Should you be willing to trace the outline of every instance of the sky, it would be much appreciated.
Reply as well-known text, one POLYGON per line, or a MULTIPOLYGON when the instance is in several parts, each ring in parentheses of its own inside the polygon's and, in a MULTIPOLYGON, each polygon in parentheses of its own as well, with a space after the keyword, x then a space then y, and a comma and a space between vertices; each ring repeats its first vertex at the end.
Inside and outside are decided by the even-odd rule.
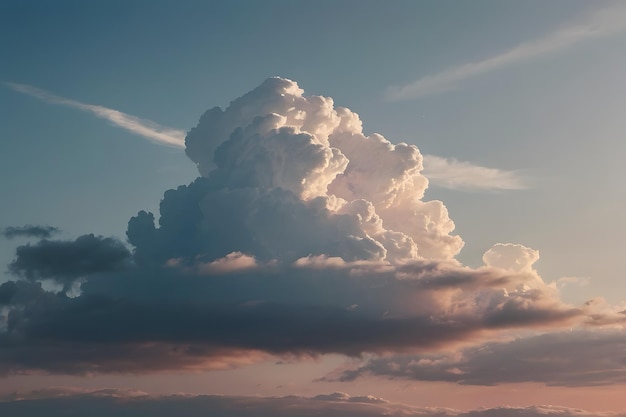
POLYGON ((626 224, 625 146, 626 71, 626 4, 618 1, 269 1, 0 1, 0 296, 0 414, 17 416, 90 414, 95 415, 352 416, 626 416, 626 287, 623 283, 626 224))

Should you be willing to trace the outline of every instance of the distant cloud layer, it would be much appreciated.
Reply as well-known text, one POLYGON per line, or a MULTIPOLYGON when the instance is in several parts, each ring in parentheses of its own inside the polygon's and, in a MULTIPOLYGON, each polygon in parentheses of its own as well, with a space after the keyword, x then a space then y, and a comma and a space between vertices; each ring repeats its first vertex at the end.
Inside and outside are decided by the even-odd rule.
POLYGON ((294 396, 284 397, 236 397, 197 395, 150 396, 140 392, 115 390, 108 389, 90 392, 68 389, 50 389, 14 396, 18 401, 9 397, 0 403, 0 414, 5 415, 31 417, 41 416, 54 417, 73 415, 88 415, 92 417, 126 416, 141 417, 181 416, 192 417, 203 417, 209 415, 218 415, 224 417, 316 417, 321 415, 341 417, 379 417, 388 416, 427 417, 626 417, 624 413, 587 412, 583 410, 556 406, 507 407, 489 408, 465 412, 448 408, 418 407, 388 402, 383 399, 370 396, 353 396, 343 393, 336 393, 311 397, 294 396))
POLYGON ((404 100, 413 99, 440 93, 458 88, 462 82, 475 77, 564 49, 568 48, 587 40, 615 35, 626 30, 626 8, 622 2, 616 5, 600 9, 586 17, 586 21, 561 28, 538 39, 522 43, 511 49, 483 60, 463 64, 446 69, 436 74, 422 77, 408 84, 390 87, 387 92, 387 98, 391 100, 404 100))
POLYGON ((547 332, 570 327, 621 325, 624 315, 598 301, 575 307, 561 301, 556 285, 546 283, 532 267, 540 253, 522 245, 499 243, 487 251, 481 268, 467 268, 455 259, 463 245, 443 202, 423 199, 429 181, 422 173, 422 156, 416 146, 403 143, 393 144, 380 134, 364 135, 358 115, 322 96, 307 96, 294 81, 272 77, 225 108, 210 108, 186 137, 186 154, 196 163, 201 176, 190 184, 165 192, 158 217, 143 210, 128 221, 127 236, 132 252, 119 240, 86 234, 74 240, 45 240, 19 247, 9 269, 17 278, 0 286, 0 375, 37 371, 66 374, 137 373, 171 370, 221 369, 262 360, 272 355, 311 356, 334 353, 357 357, 364 353, 431 354, 519 330, 547 332), (63 287, 59 290, 48 290, 50 281, 63 287))
POLYGON ((516 339, 509 342, 490 343, 446 355, 409 355, 373 359, 363 366, 353 370, 343 371, 339 379, 345 381, 352 380, 364 374, 422 381, 440 381, 453 382, 466 385, 494 385, 504 383, 537 382, 552 386, 596 386, 622 384, 626 384, 626 340, 622 331, 584 332, 577 331, 550 334, 516 339))

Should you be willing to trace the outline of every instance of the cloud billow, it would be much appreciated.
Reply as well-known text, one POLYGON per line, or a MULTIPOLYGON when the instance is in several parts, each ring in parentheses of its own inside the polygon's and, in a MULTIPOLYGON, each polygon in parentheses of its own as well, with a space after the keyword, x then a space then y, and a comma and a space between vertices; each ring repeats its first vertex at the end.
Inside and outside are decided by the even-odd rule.
MULTIPOLYGON (((198 125, 186 137, 186 153, 197 165, 202 176, 208 178, 218 190, 253 190, 257 193, 265 193, 277 187, 292 193, 306 206, 325 207, 330 217, 346 214, 360 222, 361 236, 355 235, 370 252, 372 242, 382 248, 362 258, 391 260, 421 257, 425 258, 452 259, 464 245, 461 237, 451 234, 455 228, 444 205, 437 201, 421 201, 429 182, 422 174, 422 157, 417 147, 403 143, 394 145, 377 133, 366 137, 362 132, 362 124, 358 115, 343 107, 335 107, 332 98, 315 96, 306 97, 295 82, 280 78, 270 78, 257 88, 231 103, 227 109, 213 108, 203 115, 198 125)), ((299 223, 306 224, 307 218, 300 218, 299 223)))
MULTIPOLYGON (((443 202, 423 200, 428 181, 422 174, 422 156, 416 146, 403 143, 393 144, 380 134, 364 135, 358 115, 324 97, 305 95, 294 81, 272 77, 223 109, 210 109, 186 137, 186 153, 197 165, 201 176, 191 183, 165 192, 158 217, 142 210, 128 222, 127 236, 133 254, 118 240, 85 234, 74 241, 46 240, 19 247, 10 269, 20 279, 0 285, 0 307, 7 312, 0 324, 0 375, 34 370, 72 374, 210 369, 254 362, 270 355, 315 356, 330 353, 358 356, 367 353, 421 353, 435 351, 514 329, 549 329, 577 325, 592 319, 593 306, 573 307, 561 301, 556 288, 545 283, 532 267, 539 253, 519 245, 497 245, 486 255, 485 266, 474 269, 462 266, 455 258, 463 245, 443 202), (45 290, 40 283, 49 279, 64 285, 62 291, 45 290), (70 294, 69 287, 80 282, 80 295, 70 294)), ((602 322, 617 323, 621 318, 603 311, 602 322)))

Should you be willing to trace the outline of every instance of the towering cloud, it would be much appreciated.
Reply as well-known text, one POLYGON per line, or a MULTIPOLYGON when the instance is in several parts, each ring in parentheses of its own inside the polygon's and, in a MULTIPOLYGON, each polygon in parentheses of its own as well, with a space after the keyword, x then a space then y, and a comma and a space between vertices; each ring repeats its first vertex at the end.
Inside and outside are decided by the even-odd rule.
MULTIPOLYGON (((403 143, 394 145, 379 134, 364 136, 358 115, 343 107, 335 107, 331 98, 317 96, 307 97, 295 82, 280 78, 270 78, 257 88, 231 103, 227 109, 213 108, 203 115, 198 125, 186 137, 186 152, 197 165, 202 176, 207 178, 221 201, 255 191, 254 202, 272 194, 276 211, 283 203, 301 205, 303 210, 314 211, 308 217, 298 216, 298 223, 312 225, 324 219, 333 230, 337 229, 336 220, 357 225, 359 231, 350 231, 352 242, 342 244, 343 249, 325 252, 328 246, 295 255, 324 254, 351 259, 385 260, 395 262, 410 259, 452 259, 464 245, 461 238, 451 234, 455 228, 443 204, 438 201, 421 201, 429 181, 421 174, 423 158, 416 146, 403 143), (291 198, 296 198, 297 203, 286 203, 291 198), (282 196, 278 197, 277 189, 281 190, 282 196)), ((314 229, 323 230, 321 224, 314 229)), ((337 242, 338 237, 328 237, 337 242)))
POLYGON ((485 266, 475 269, 462 266, 455 258, 463 245, 443 202, 423 200, 428 181, 422 173, 422 156, 415 145, 393 144, 379 134, 364 135, 358 115, 325 97, 306 96, 294 81, 272 77, 222 110, 216 107, 206 112, 186 137, 186 153, 197 165, 201 176, 191 183, 165 192, 158 217, 143 210, 129 220, 127 235, 133 254, 115 239, 85 235, 73 241, 43 240, 36 244, 19 247, 10 268, 21 280, 0 285, 0 374, 39 370, 58 373, 139 372, 217 368, 247 363, 272 355, 298 355, 429 352, 519 329, 549 329, 562 326, 617 323, 623 318, 610 310, 597 311, 596 304, 574 307, 561 302, 556 287, 546 284, 532 267, 539 253, 519 245, 498 244, 485 254, 485 266), (41 282, 49 279, 64 285, 62 291, 47 291, 41 282), (80 281, 81 294, 73 297, 68 288, 80 281))

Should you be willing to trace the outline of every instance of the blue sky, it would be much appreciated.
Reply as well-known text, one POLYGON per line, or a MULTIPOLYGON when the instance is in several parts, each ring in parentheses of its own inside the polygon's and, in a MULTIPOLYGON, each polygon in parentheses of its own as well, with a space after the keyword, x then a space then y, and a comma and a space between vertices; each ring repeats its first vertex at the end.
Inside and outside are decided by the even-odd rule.
MULTIPOLYGON (((560 287, 560 300, 575 306, 599 296, 617 311, 626 301, 623 282, 626 224, 621 218, 626 208, 624 120, 626 56, 620 52, 626 39, 626 14, 622 2, 598 1, 455 2, 451 1, 323 1, 314 2, 186 1, 134 1, 130 2, 32 1, 0 1, 0 102, 0 227, 49 224, 62 230, 55 238, 69 241, 88 233, 126 240, 127 221, 142 209, 158 214, 164 191, 195 180, 199 172, 181 148, 163 145, 78 108, 52 102, 14 87, 17 83, 84 104, 97 105, 183 132, 195 127, 204 111, 217 105, 224 108, 274 75, 293 80, 309 95, 323 95, 359 114, 365 134, 380 133, 392 143, 415 144, 426 158, 427 174, 438 156, 443 159, 439 182, 434 174, 424 200, 442 200, 466 246, 455 258, 470 268, 483 266, 482 254, 496 243, 520 244, 539 251, 540 259, 534 266, 545 282, 560 287), (460 181, 461 170, 472 186, 446 186, 445 180, 460 181)), ((27 243, 26 238, 0 239, 0 263, 7 265, 16 258, 15 247, 27 243)), ((16 279, 11 272, 3 269, 0 282, 16 279)), ((335 357, 325 362, 331 369, 339 362, 335 357)))

